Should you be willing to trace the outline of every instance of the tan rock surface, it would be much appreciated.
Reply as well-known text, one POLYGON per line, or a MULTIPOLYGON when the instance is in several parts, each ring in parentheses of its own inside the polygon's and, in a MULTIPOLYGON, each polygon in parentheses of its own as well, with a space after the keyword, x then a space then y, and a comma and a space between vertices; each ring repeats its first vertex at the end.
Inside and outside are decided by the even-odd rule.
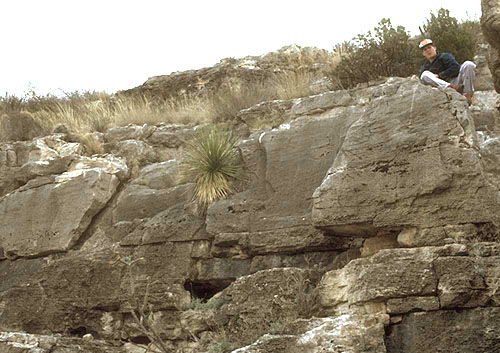
POLYGON ((22 187, 0 199, 0 245, 4 250, 6 257, 14 258, 20 256, 40 256, 55 252, 60 252, 68 250, 75 244, 85 231, 94 217, 106 204, 114 194, 120 182, 120 178, 127 174, 127 167, 119 160, 94 158, 75 161, 68 171, 56 176, 41 177, 33 179, 22 187))
POLYGON ((409 80, 393 80, 372 89, 363 112, 350 127, 341 148, 321 185, 314 193, 313 220, 315 225, 337 234, 371 236, 380 228, 397 230, 408 226, 433 227, 448 224, 498 222, 498 191, 483 174, 476 133, 466 102, 456 92, 428 87, 409 80))
POLYGON ((481 0, 481 7, 482 12, 481 23, 482 30, 486 39, 493 49, 492 57, 489 62, 489 67, 494 79, 495 90, 500 93, 500 54, 499 56, 500 48, 500 2, 493 0, 481 0))

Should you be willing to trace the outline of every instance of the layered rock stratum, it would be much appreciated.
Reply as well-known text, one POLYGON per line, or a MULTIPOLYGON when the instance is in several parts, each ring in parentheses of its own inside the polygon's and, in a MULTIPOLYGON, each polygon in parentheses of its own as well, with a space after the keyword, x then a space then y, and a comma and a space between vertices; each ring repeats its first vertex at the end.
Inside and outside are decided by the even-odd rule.
POLYGON ((231 197, 212 203, 206 213, 200 213, 192 199, 193 184, 178 178, 185 145, 196 135, 196 127, 166 124, 111 128, 100 136, 107 154, 86 156, 81 145, 61 133, 28 141, 0 143, 0 353, 68 353, 79 352, 146 353, 148 344, 159 339, 165 352, 202 352, 267 353, 322 352, 369 353, 500 352, 500 159, 500 112, 497 105, 499 94, 491 90, 477 92, 471 107, 458 92, 428 87, 408 78, 389 78, 348 90, 331 91, 294 100, 266 102, 238 113, 240 140, 237 146, 248 176, 231 197), (278 119, 277 129, 259 129, 256 120, 271 115, 278 119))

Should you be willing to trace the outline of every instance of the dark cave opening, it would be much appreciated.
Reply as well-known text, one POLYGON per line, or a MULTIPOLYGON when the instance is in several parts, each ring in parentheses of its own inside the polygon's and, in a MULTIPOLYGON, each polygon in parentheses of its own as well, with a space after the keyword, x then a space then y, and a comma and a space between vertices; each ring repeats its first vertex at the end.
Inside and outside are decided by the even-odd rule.
POLYGON ((232 280, 223 280, 201 281, 194 281, 187 279, 184 283, 184 288, 189 291, 192 297, 200 299, 206 301, 213 297, 213 296, 227 287, 234 281, 232 280))
POLYGON ((135 336, 137 337, 132 337, 128 340, 131 342, 135 344, 144 345, 148 346, 151 342, 151 340, 146 336, 135 336))

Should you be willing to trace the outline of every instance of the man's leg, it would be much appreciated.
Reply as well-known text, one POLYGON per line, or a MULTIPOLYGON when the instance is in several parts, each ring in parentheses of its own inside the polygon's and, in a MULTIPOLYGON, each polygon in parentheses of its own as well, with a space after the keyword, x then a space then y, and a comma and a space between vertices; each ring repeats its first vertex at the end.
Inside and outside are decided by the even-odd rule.
POLYGON ((474 92, 475 70, 476 66, 473 62, 469 61, 465 61, 461 66, 458 78, 459 84, 462 84, 464 88, 463 90, 464 94, 473 94, 474 92))
POLYGON ((448 87, 450 84, 448 82, 441 79, 435 76, 436 75, 429 71, 424 71, 420 77, 421 81, 425 84, 430 85, 437 87, 448 87))

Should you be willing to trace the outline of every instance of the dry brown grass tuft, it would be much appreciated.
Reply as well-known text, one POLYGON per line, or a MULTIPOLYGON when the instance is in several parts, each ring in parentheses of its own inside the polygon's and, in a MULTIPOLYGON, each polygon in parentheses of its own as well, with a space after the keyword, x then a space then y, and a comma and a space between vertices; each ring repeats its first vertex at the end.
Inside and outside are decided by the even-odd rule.
POLYGON ((0 141, 22 141, 29 140, 44 133, 44 128, 37 117, 30 113, 25 111, 16 111, 8 113, 4 113, 0 115, 0 141))
MULTIPOLYGON (((238 113, 259 103, 278 99, 285 100, 312 95, 311 83, 321 78, 325 68, 334 64, 339 55, 334 52, 309 48, 290 47, 263 58, 267 62, 269 67, 276 67, 276 73, 264 82, 252 83, 241 82, 220 88, 217 92, 202 96, 184 96, 161 102, 142 96, 129 97, 96 92, 80 92, 66 93, 64 97, 57 97, 52 95, 40 96, 33 92, 21 98, 13 96, 0 97, 0 141, 15 140, 26 140, 51 133, 55 127, 62 124, 73 134, 81 136, 82 141, 90 141, 87 134, 95 132, 105 132, 108 128, 133 124, 141 125, 146 124, 155 125, 161 123, 177 123, 193 125, 234 121, 238 113)), ((89 142, 90 150, 100 150, 94 142, 89 142)))
POLYGON ((269 100, 277 99, 276 91, 275 88, 267 84, 259 83, 252 83, 254 84, 242 85, 234 87, 225 87, 211 97, 210 96, 212 117, 214 122, 225 122, 234 120, 237 113, 244 109, 251 107, 261 102, 269 100))
POLYGON ((277 99, 286 100, 308 96, 314 94, 311 84, 315 81, 321 78, 319 74, 308 71, 296 71, 292 72, 289 72, 277 75, 271 81, 276 91, 277 99))

